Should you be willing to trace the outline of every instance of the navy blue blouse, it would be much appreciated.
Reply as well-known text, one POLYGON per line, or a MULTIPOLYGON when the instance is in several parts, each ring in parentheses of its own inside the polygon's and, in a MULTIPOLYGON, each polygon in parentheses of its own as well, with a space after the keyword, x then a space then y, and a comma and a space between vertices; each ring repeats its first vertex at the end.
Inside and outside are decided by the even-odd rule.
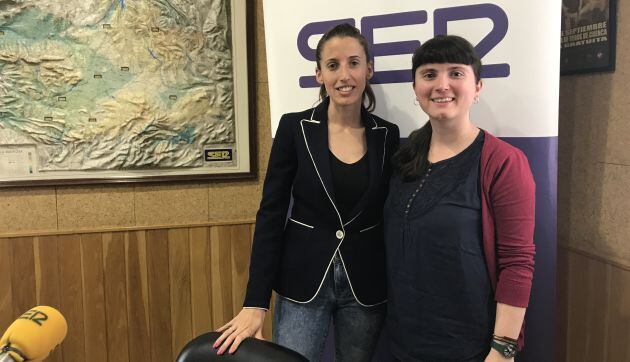
POLYGON ((485 134, 480 132, 472 144, 456 156, 436 163, 426 165, 423 176, 411 182, 403 182, 399 176, 393 176, 384 212, 388 275, 388 326, 392 339, 392 351, 396 357, 404 361, 483 361, 489 350, 494 323, 495 307, 492 290, 484 258, 481 227, 481 205, 479 179, 480 156, 485 134))

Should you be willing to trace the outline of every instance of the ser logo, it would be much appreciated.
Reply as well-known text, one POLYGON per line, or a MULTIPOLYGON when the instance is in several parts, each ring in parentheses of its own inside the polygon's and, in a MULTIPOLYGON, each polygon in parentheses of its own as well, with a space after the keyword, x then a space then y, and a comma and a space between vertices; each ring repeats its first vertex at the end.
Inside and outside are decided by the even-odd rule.
POLYGON ((30 320, 37 324, 41 326, 48 318, 48 316, 44 313, 35 309, 31 309, 20 316, 19 319, 23 319, 30 320))
POLYGON ((204 152, 204 157, 206 162, 223 161, 229 161, 233 160, 233 149, 205 149, 204 152))
MULTIPOLYGON (((447 34, 448 23, 477 19, 488 19, 493 22, 493 27, 475 47, 478 55, 482 58, 503 40, 508 31, 508 17, 504 10, 495 4, 488 3, 435 9, 433 13, 433 35, 447 34)), ((368 16, 361 18, 360 23, 361 32, 365 37, 372 51, 373 58, 387 56, 412 54, 414 50, 420 46, 421 42, 417 40, 411 40, 381 43, 374 43, 374 34, 376 29, 381 29, 402 26, 425 24, 428 20, 428 13, 422 9, 417 11, 405 12, 368 16)), ((329 28, 342 23, 348 23, 356 26, 355 19, 350 18, 307 23, 299 32, 297 39, 297 47, 303 58, 310 61, 315 61, 315 50, 309 46, 308 41, 311 36, 324 34, 329 28)), ((378 71, 377 63, 375 59, 375 72, 370 84, 404 83, 412 81, 410 69, 378 71)), ((482 68, 482 78, 502 78, 510 76, 510 66, 506 62, 497 64, 485 64, 482 68)), ((314 76, 300 76, 298 85, 302 88, 320 87, 314 76)))

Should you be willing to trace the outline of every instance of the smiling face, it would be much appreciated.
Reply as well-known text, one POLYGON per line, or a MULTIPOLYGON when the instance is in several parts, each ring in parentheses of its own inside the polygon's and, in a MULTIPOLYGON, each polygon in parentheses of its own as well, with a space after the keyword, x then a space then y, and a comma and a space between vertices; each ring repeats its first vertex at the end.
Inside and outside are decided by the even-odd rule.
POLYGON ((327 93, 330 97, 331 105, 339 107, 350 107, 355 106, 360 107, 367 81, 372 77, 373 73, 372 65, 368 60, 364 49, 357 39, 350 37, 331 37, 324 45, 321 52, 321 59, 316 70, 316 77, 318 82, 324 85, 327 93))
POLYGON ((477 82, 473 69, 470 65, 449 63, 430 63, 419 66, 415 71, 413 89, 422 109, 427 113, 431 121, 455 121, 468 122, 470 109, 482 87, 482 81, 477 82))

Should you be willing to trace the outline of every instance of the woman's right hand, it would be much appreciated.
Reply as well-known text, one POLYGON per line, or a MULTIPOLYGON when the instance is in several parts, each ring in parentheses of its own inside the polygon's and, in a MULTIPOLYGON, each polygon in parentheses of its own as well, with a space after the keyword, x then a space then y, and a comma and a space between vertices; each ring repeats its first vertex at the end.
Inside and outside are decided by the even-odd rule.
POLYGON ((265 318, 266 310, 253 308, 243 308, 240 313, 229 322, 222 326, 217 331, 222 333, 220 337, 214 343, 213 348, 219 348, 216 354, 221 355, 229 348, 229 354, 234 353, 240 344, 245 338, 253 336, 258 339, 264 339, 262 335, 262 330, 265 318))

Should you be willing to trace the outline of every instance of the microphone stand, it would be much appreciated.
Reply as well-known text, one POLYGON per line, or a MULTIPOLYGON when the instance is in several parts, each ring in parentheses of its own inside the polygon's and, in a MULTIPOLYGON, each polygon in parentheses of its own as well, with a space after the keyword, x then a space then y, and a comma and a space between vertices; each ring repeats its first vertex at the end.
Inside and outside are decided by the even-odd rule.
POLYGON ((17 353, 20 357, 24 357, 22 353, 18 350, 14 348, 12 348, 10 342, 0 348, 0 362, 17 362, 11 355, 9 352, 13 352, 17 353))
POLYGON ((6 353, 2 352, 4 353, 0 353, 0 362, 16 362, 16 361, 10 354, 6 353))

